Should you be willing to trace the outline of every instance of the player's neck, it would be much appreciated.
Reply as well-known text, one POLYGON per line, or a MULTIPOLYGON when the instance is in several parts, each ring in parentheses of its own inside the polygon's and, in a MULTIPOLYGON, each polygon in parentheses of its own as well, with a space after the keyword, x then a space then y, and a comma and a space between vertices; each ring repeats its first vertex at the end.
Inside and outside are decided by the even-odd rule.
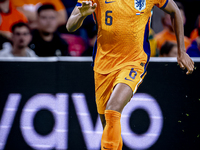
POLYGON ((40 36, 41 36, 43 40, 48 42, 52 41, 54 35, 52 34, 54 33, 49 33, 40 31, 40 36))

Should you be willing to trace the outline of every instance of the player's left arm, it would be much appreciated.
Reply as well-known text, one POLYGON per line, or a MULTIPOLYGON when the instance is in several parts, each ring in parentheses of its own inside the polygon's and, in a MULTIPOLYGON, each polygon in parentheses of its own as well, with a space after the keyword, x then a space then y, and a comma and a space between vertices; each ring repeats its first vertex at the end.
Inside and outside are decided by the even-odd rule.
POLYGON ((186 52, 184 41, 184 33, 183 22, 182 18, 181 13, 175 2, 172 0, 168 0, 168 2, 165 8, 163 8, 164 11, 170 14, 172 22, 176 37, 177 41, 178 49, 178 54, 177 59, 179 66, 183 69, 187 68, 187 75, 192 73, 194 69, 194 63, 187 53, 186 52))

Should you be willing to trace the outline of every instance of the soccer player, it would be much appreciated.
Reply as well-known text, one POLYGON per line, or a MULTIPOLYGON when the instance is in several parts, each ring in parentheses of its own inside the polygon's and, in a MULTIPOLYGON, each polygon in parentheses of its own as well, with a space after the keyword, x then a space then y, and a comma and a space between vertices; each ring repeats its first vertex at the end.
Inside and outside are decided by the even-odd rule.
POLYGON ((74 9, 66 25, 67 29, 71 32, 75 31, 80 27, 87 16, 93 13, 98 29, 97 40, 95 46, 94 57, 94 67, 95 89, 97 109, 101 119, 104 129, 101 141, 101 150, 122 150, 121 126, 120 121, 122 111, 125 105, 128 103, 142 81, 146 73, 146 69, 150 56, 150 48, 148 40, 148 36, 151 11, 155 5, 171 15, 173 25, 177 39, 178 51, 177 61, 181 68, 187 68, 187 74, 192 74, 194 67, 194 63, 185 51, 184 42, 183 24, 180 12, 173 0, 96 0, 90 1, 78 0, 77 6, 74 9))

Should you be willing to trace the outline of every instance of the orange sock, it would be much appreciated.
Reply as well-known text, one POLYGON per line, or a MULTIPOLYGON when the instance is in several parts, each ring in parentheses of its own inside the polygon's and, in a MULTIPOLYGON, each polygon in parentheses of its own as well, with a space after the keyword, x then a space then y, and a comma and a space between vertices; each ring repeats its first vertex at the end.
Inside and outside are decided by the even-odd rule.
POLYGON ((121 114, 119 112, 111 110, 105 110, 105 115, 106 125, 103 132, 101 142, 101 150, 105 150, 107 149, 114 150, 118 150, 119 144, 120 144, 121 136, 121 123, 120 125, 121 114))
POLYGON ((120 142, 117 150, 122 150, 123 145, 123 141, 121 136, 120 141, 120 142))

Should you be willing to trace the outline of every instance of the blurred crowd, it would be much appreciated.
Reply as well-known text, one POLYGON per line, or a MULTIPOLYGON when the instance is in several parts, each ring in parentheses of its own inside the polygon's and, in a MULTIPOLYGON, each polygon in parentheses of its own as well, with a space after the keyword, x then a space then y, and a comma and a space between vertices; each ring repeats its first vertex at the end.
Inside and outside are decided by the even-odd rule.
MULTIPOLYGON (((62 56, 92 56, 93 47, 96 40, 97 29, 92 16, 88 16, 80 29, 73 33, 69 33, 66 29, 66 23, 68 18, 72 12, 74 7, 76 6, 77 0, 5 0, 0 0, 0 57, 14 57, 18 56, 23 57, 39 57, 62 56)), ((152 24, 149 34, 149 38, 151 49, 151 57, 177 57, 177 48, 176 37, 172 25, 170 15, 163 12, 163 15, 157 16, 158 12, 154 12, 152 19, 152 24)), ((197 13, 195 17, 195 22, 189 35, 185 35, 184 39, 186 51, 191 57, 200 57, 200 13, 197 13)), ((183 20, 183 24, 185 25, 187 21, 184 5, 180 2, 176 2, 181 12, 183 20)))

